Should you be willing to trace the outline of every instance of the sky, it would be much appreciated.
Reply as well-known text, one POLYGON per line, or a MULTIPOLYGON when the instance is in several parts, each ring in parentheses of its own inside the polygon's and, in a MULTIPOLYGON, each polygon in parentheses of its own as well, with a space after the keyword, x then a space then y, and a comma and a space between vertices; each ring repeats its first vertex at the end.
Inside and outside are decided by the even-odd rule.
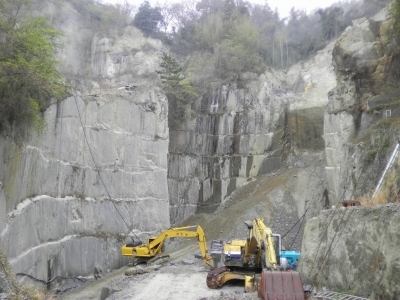
MULTIPOLYGON (((304 0, 300 1, 288 0, 247 0, 251 3, 258 4, 264 4, 266 1, 272 9, 278 8, 279 14, 281 18, 287 17, 291 8, 294 7, 298 9, 304 9, 308 13, 312 12, 314 8, 324 8, 329 6, 333 3, 339 0, 304 0)), ((153 7, 156 3, 162 4, 166 2, 171 3, 175 3, 180 1, 178 0, 169 0, 171 1, 163 0, 149 0, 149 1, 153 7)), ((127 0, 130 4, 139 7, 141 3, 146 0, 127 0)), ((124 0, 103 0, 103 3, 111 3, 115 4, 124 2, 124 0)))

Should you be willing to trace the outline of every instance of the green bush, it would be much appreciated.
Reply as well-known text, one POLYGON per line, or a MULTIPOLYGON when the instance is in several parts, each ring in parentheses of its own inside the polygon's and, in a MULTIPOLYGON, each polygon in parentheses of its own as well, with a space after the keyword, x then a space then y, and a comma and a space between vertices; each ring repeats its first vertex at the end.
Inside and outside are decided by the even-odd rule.
POLYGON ((4 13, 0 14, 0 36, 2 40, 0 44, 0 129, 6 125, 33 126, 39 131, 43 126, 41 112, 47 107, 52 97, 60 97, 66 94, 66 88, 62 77, 57 70, 58 62, 55 57, 58 44, 57 39, 60 33, 50 26, 45 18, 37 17, 21 17, 14 13, 12 6, 26 4, 27 1, 17 0, 10 2, 0 0, 0 6, 5 8, 3 12, 10 12, 8 15, 4 13))

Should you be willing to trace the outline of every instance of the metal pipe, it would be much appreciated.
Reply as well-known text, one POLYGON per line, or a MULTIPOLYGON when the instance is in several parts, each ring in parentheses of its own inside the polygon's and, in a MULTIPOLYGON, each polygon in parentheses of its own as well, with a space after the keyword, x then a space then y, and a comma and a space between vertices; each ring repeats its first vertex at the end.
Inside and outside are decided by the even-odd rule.
POLYGON ((382 175, 378 183, 374 192, 373 196, 374 198, 379 191, 380 191, 383 181, 384 178, 386 174, 393 164, 395 159, 397 158, 399 152, 400 142, 399 140, 390 158, 382 175))

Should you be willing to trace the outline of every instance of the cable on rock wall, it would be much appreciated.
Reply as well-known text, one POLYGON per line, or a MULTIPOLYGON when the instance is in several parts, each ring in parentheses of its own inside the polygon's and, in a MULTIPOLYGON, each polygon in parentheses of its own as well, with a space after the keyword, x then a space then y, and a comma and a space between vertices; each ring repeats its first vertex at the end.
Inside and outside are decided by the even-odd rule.
POLYGON ((74 95, 75 102, 77 109, 80 121, 84 136, 84 138, 88 147, 90 155, 94 165, 95 169, 97 172, 101 182, 110 200, 120 217, 128 228, 130 233, 131 231, 135 237, 142 243, 142 242, 138 236, 134 233, 124 218, 111 197, 111 196, 105 184, 100 172, 100 169, 98 168, 93 155, 86 133, 78 105, 76 93, 74 95))
POLYGON ((38 282, 40 282, 47 285, 54 281, 54 280, 59 279, 65 280, 76 279, 84 283, 87 281, 86 279, 77 277, 66 277, 56 276, 51 279, 52 280, 47 281, 36 278, 33 276, 29 274, 23 273, 17 273, 16 276, 25 276, 30 278, 38 282))
MULTIPOLYGON (((335 233, 323 258, 323 263, 319 266, 319 270, 314 276, 312 281, 315 281, 316 284, 312 283, 312 287, 318 284, 322 275, 323 270, 327 261, 332 254, 342 234, 342 233, 348 222, 346 222, 344 226, 341 230, 337 230, 335 233), (331 251, 332 245, 339 231, 340 231, 334 246, 331 251)), ((313 260, 313 264, 309 272, 307 279, 309 279, 312 271, 316 263, 316 259, 323 239, 327 235, 328 229, 332 221, 335 214, 340 208, 336 207, 328 224, 327 224, 323 238, 321 238, 318 246, 317 251, 313 260)), ((355 183, 355 185, 350 198, 352 198, 356 189, 357 185, 363 174, 361 167, 361 171, 355 183)), ((337 227, 339 229, 342 223, 347 210, 348 209, 344 210, 339 223, 337 227)), ((352 213, 354 211, 352 210, 349 217, 349 219, 352 213)), ((344 192, 343 195, 341 198, 344 198, 344 192)))

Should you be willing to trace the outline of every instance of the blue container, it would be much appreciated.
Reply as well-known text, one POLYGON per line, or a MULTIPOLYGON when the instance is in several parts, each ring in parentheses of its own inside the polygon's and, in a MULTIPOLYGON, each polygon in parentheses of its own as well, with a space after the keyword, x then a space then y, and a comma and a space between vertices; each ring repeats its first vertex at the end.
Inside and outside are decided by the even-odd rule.
POLYGON ((280 253, 281 258, 286 258, 288 263, 288 267, 294 270, 296 270, 299 258, 300 258, 300 252, 298 251, 282 250, 280 253))

